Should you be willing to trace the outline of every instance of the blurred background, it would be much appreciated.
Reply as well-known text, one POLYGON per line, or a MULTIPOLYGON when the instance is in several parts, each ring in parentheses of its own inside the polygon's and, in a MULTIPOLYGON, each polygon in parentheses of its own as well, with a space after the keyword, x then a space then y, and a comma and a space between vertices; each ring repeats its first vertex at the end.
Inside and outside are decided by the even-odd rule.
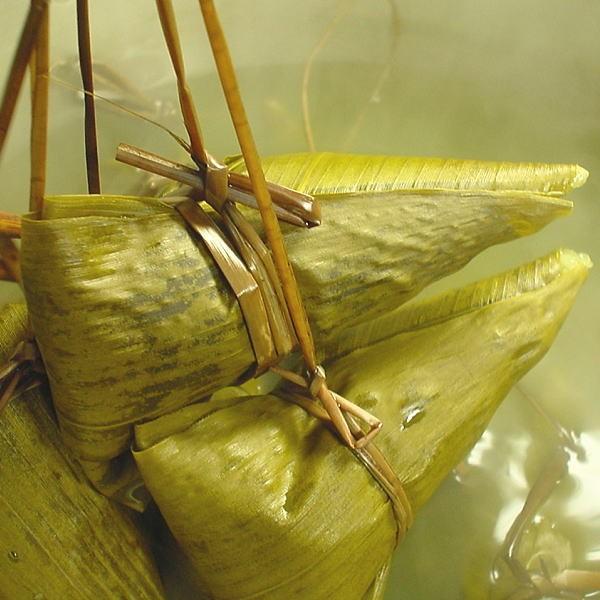
MULTIPOLYGON (((435 289, 458 285, 509 268, 560 247, 571 247, 600 261, 600 3, 593 0, 321 0, 217 0, 260 151, 263 155, 308 150, 311 138, 315 149, 345 152, 456 157, 514 161, 577 162, 591 171, 587 186, 571 195, 576 210, 534 237, 488 250, 459 274, 436 285, 435 289)), ((570 558, 572 568, 600 569, 600 272, 594 269, 555 345, 545 359, 513 390, 481 441, 427 505, 396 555, 386 600, 504 598, 503 574, 492 574, 495 557, 529 490, 558 442, 548 417, 573 435, 568 472, 542 508, 538 521, 554 532, 547 553, 570 558)), ((90 3, 97 93, 181 132, 173 76, 151 0, 106 0, 90 3)), ((48 193, 85 193, 82 109, 76 50, 75 1, 53 0, 51 18, 52 75, 48 193)), ((190 79, 207 142, 217 157, 238 152, 218 84, 196 0, 175 0, 190 79)), ((133 192, 153 183, 112 160, 117 143, 129 142, 178 160, 184 154, 163 131, 110 105, 97 102, 103 192, 133 192)), ((28 198, 28 98, 23 93, 0 166, 2 210, 25 212, 28 198)), ((1 0, 0 79, 5 77, 28 5, 24 0, 1 0)), ((19 296, 15 285, 3 284, 0 293, 3 301, 19 296)))

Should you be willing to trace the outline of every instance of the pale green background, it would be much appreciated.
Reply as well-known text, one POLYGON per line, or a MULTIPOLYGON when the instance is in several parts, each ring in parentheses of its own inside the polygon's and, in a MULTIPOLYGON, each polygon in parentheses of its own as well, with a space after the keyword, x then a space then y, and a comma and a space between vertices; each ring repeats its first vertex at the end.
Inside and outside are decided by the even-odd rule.
MULTIPOLYGON (((587 252, 600 261, 600 3, 596 0, 397 0, 400 25, 395 44, 390 25, 391 1, 361 0, 348 1, 223 0, 219 2, 261 152, 265 154, 305 150, 300 101, 303 64, 337 10, 348 10, 315 63, 309 94, 317 149, 510 160, 578 162, 592 172, 586 188, 571 195, 577 205, 572 216, 554 224, 533 239, 489 250, 454 280, 469 281, 564 246, 587 252), (389 60, 389 76, 375 97, 372 90, 389 60), (360 126, 351 140, 346 135, 360 117, 360 126)), ((397 555, 388 600, 486 598, 488 576, 494 549, 517 512, 552 440, 518 391, 514 391, 463 469, 463 483, 452 476, 421 515, 397 555)), ((581 433, 587 457, 571 463, 571 477, 558 490, 547 512, 570 535, 578 562, 600 561, 600 315, 600 270, 594 270, 556 344, 543 363, 525 378, 520 388, 536 398, 565 426, 581 433)), ((151 0, 95 0, 92 7, 95 58, 127 76, 153 102, 160 102, 153 116, 177 128, 173 82, 151 0)), ((194 88, 209 145, 215 154, 236 152, 232 131, 224 111, 195 0, 176 0, 194 88)), ((84 191, 80 100, 75 93, 55 85, 52 92, 53 111, 48 191, 64 193, 84 191)), ((117 142, 126 141, 177 157, 180 151, 160 131, 116 111, 99 108, 105 190, 124 191, 136 183, 131 171, 110 160, 117 142)), ((3 209, 22 211, 27 207, 27 102, 23 99, 0 168, 3 209)), ((75 56, 74 1, 55 0, 53 18, 53 64, 64 62, 55 75, 77 83, 73 60, 75 56)), ((5 73, 27 3, 23 0, 1 0, 0 72, 5 73)), ((15 287, 2 285, 3 298, 16 296, 15 287)))

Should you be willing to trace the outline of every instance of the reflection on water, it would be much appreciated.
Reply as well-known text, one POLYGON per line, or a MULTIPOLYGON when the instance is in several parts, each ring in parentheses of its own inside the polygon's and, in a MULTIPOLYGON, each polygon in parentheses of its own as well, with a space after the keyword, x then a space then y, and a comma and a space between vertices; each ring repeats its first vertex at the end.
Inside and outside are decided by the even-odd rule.
MULTIPOLYGON (((543 254, 559 246, 570 246, 600 260, 600 184, 600 80, 597 76, 597 61, 600 56, 600 5, 594 2, 553 0, 497 3, 492 0, 423 3, 413 0, 402 3, 402 26, 393 62, 383 84, 380 80, 388 40, 369 39, 362 50, 380 62, 341 62, 337 45, 347 48, 361 26, 351 14, 313 68, 308 95, 316 148, 323 150, 517 160, 579 162, 592 173, 588 184, 572 196, 576 206, 573 216, 547 227, 540 235, 487 251, 460 273, 434 288, 462 284, 543 254)), ((574 432, 580 452, 569 456, 568 472, 541 507, 542 522, 551 524, 569 547, 572 568, 597 569, 600 562, 600 505, 598 493, 600 466, 600 409, 598 404, 600 344, 600 271, 593 270, 571 315, 546 359, 511 394, 480 441, 422 512, 396 556, 386 600, 497 598, 491 575, 495 556, 556 444, 556 434, 526 399, 533 398, 568 431, 574 432)), ((264 154, 306 150, 301 101, 302 67, 296 64, 245 69, 239 74, 259 146, 264 154)), ((140 176, 111 159, 118 142, 128 142, 180 160, 184 154, 164 134, 146 123, 99 105, 100 140, 105 191, 120 192, 140 186, 140 176)), ((84 192, 80 99, 72 91, 55 86, 51 98, 60 111, 54 113, 49 166, 49 193, 84 192)), ((192 80, 207 140, 214 154, 223 155, 237 151, 215 76, 192 80)), ((26 203, 25 139, 14 135, 2 164, 7 210, 23 211, 26 203)), ((144 97, 168 107, 175 105, 174 86, 143 90, 144 97)), ((167 125, 182 131, 177 115, 168 109, 156 115, 167 125)), ((26 108, 20 112, 15 127, 26 130, 26 108)), ((419 416, 418 407, 406 417, 406 427, 419 416)), ((15 288, 3 286, 4 297, 15 297, 15 288)))

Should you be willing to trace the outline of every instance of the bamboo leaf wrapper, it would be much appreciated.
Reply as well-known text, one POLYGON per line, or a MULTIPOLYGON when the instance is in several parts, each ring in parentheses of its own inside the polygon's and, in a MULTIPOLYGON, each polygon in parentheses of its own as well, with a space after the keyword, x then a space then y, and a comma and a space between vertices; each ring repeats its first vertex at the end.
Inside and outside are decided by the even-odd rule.
MULTIPOLYGON (((99 598, 132 598, 143 600, 159 600, 163 598, 162 586, 147 541, 132 514, 91 489, 78 465, 64 446, 53 418, 47 393, 41 388, 12 399, 0 416, 0 538, 3 552, 0 556, 0 599, 17 600, 28 598, 95 600, 99 598)), ((24 305, 12 305, 3 308, 0 314, 0 360, 6 360, 17 342, 23 338, 27 325, 27 313, 24 305)))
MULTIPOLYGON (((191 560, 207 592, 214 598, 237 600, 267 598, 271 600, 295 598, 361 600, 386 565, 395 543, 396 525, 388 498, 361 463, 323 424, 290 401, 284 388, 272 395, 225 398, 186 407, 175 413, 136 427, 135 459, 146 483, 172 531, 191 560)), ((387 334, 377 327, 370 336, 378 341, 353 349, 360 338, 347 338, 342 355, 327 364, 328 378, 335 390, 381 417, 386 425, 377 442, 401 479, 415 509, 419 509, 450 470, 474 444, 510 387, 545 354, 564 320, 591 264, 586 256, 565 250, 473 286, 405 307, 386 321, 387 334), (407 417, 419 410, 419 418, 407 417)))
MULTIPOLYGON (((141 509, 141 503, 129 494, 136 473, 120 459, 129 446, 133 424, 171 412, 249 374, 254 360, 238 305, 202 245, 192 238, 177 213, 151 199, 100 197, 49 197, 42 220, 23 219, 22 247, 23 279, 33 327, 45 361, 63 436, 83 464, 87 473, 101 490, 141 509)), ((309 231, 285 227, 286 244, 299 282, 318 347, 327 357, 343 329, 380 317, 410 299, 428 284, 460 268, 484 248, 532 233, 570 210, 570 203, 559 195, 585 181, 585 172, 576 166, 463 164, 453 189, 430 189, 432 185, 450 187, 450 177, 422 179, 413 170, 375 169, 372 157, 353 158, 353 168, 332 168, 332 156, 308 155, 294 158, 284 157, 267 162, 267 177, 291 185, 289 173, 302 173, 302 187, 319 196, 324 224, 309 231), (370 188, 355 172, 360 163, 372 182, 370 188), (458 185, 458 181, 471 181, 471 186, 458 185)), ((420 158, 419 172, 428 174, 434 167, 420 158)))

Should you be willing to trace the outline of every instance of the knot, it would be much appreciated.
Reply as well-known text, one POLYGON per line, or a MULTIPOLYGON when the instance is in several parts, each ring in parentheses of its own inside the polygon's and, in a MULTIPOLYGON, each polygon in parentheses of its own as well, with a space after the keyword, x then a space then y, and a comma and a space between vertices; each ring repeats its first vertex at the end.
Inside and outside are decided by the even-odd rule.
POLYGON ((203 166, 205 170, 204 174, 205 186, 204 192, 206 201, 210 205, 219 213, 223 212, 225 203, 228 201, 228 167, 218 161, 210 154, 206 152, 206 162, 203 166))
POLYGON ((295 386, 300 388, 305 393, 296 393, 292 387, 286 390, 286 396, 314 416, 331 426, 338 435, 344 439, 344 435, 338 426, 336 415, 326 403, 328 398, 333 401, 351 437, 351 444, 346 444, 356 457, 366 468, 390 499, 397 525, 396 542, 400 541, 412 523, 413 517, 412 507, 400 481, 384 455, 372 441, 383 426, 381 421, 364 409, 329 389, 326 382, 326 375, 323 367, 319 364, 313 371, 310 381, 298 374, 279 367, 271 367, 271 371, 276 373, 295 386), (361 425, 361 421, 368 426, 367 430, 361 425), (312 399, 307 398, 306 391, 310 393, 312 399))
POLYGON ((348 445, 352 448, 361 449, 372 441, 382 428, 383 424, 379 419, 364 409, 329 389, 326 382, 326 374, 322 365, 317 365, 313 372, 307 388, 313 398, 321 400, 336 425, 337 420, 329 408, 327 398, 331 398, 334 404, 333 410, 341 415, 343 419, 343 425, 338 428, 338 432, 344 440, 350 435, 352 441, 348 445), (360 426, 360 421, 367 425, 367 430, 360 426))
POLYGON ((318 364, 313 374, 313 376, 309 386, 309 391, 313 398, 318 398, 319 394, 326 382, 326 376, 324 368, 318 364))

